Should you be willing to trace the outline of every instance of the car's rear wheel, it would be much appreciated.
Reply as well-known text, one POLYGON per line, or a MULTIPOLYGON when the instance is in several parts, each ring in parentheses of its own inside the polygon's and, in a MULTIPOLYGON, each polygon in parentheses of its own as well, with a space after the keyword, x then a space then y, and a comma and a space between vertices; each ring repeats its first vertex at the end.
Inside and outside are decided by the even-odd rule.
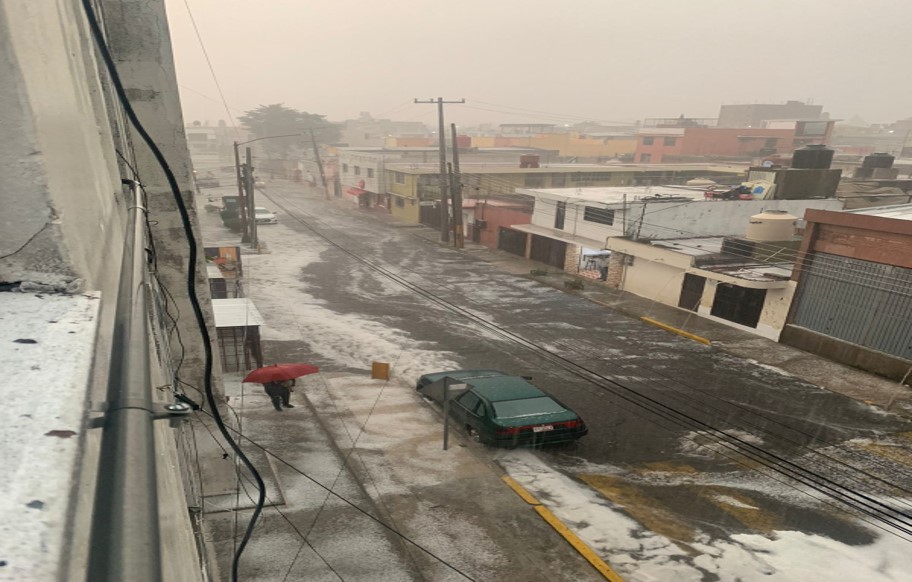
POLYGON ((469 437, 474 441, 481 444, 481 437, 479 432, 475 428, 470 426, 466 426, 466 430, 469 437))

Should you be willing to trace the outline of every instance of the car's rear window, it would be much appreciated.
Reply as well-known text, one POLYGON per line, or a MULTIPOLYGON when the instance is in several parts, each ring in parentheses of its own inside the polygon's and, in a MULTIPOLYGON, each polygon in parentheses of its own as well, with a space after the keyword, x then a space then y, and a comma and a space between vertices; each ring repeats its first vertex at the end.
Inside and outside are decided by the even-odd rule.
POLYGON ((515 400, 493 402, 494 414, 495 418, 518 418, 546 414, 564 412, 566 409, 549 397, 532 398, 515 400))

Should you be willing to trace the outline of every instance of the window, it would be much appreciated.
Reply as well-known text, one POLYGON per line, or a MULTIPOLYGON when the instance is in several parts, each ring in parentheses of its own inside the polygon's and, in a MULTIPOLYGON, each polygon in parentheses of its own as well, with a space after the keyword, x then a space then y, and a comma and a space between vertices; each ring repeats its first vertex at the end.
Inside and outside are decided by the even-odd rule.
POLYGON ((499 401, 493 403, 494 415, 497 418, 516 418, 564 412, 566 409, 549 397, 545 396, 530 398, 518 400, 499 401))
POLYGON ((397 196, 395 199, 396 207, 399 208, 404 208, 405 206, 405 199, 402 197, 397 196))
POLYGON ((564 187, 566 183, 566 175, 561 173, 553 174, 552 175, 551 183, 552 187, 564 187))
POLYGON ((654 137, 644 137, 642 143, 644 145, 653 145, 654 141, 654 137))
POLYGON ((584 221, 587 221, 607 225, 613 225, 614 221, 615 210, 586 206, 584 209, 584 221))
POLYGON ((557 202, 556 207, 555 219, 554 226, 555 229, 563 229, 565 220, 566 208, 566 202, 557 202))
POLYGON ((372 168, 367 168, 367 177, 369 178, 373 178, 374 176, 374 169, 372 168))
POLYGON ((672 137, 665 137, 663 141, 664 146, 675 146, 676 144, 676 139, 678 138, 672 137))
POLYGON ((457 402, 467 410, 472 412, 480 402, 480 398, 476 394, 471 391, 467 391, 457 399, 457 402))
POLYGON ((535 188, 544 186, 544 176, 539 174, 526 174, 524 178, 524 183, 525 187, 535 188))
POLYGON ((593 182, 597 177, 592 173, 582 172, 578 172, 574 175, 574 179, 578 182, 586 183, 593 182))
POLYGON ((651 162, 651 154, 647 153, 643 153, 640 157, 640 162, 642 162, 646 163, 651 162))
POLYGON ((406 180, 405 179, 405 174, 401 172, 395 172, 394 174, 395 178, 395 182, 398 184, 405 184, 406 180))
POLYGON ((343 163, 342 165, 342 169, 344 173, 348 173, 349 171, 349 167, 347 163, 343 163))
POLYGON ((357 175, 361 175, 361 167, 359 166, 354 166, 354 174, 357 175))
POLYGON ((825 136, 828 125, 828 121, 816 121, 812 122, 801 122, 796 125, 796 135, 803 136, 825 136))

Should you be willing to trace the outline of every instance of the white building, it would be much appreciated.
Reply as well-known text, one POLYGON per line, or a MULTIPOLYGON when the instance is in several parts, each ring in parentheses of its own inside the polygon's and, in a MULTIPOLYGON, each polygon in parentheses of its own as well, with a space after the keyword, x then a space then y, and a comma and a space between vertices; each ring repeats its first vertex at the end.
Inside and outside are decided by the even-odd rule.
MULTIPOLYGON (((788 280, 794 252, 785 247, 779 254, 753 251, 771 248, 767 243, 750 244, 739 240, 747 235, 754 216, 770 211, 801 217, 806 209, 842 210, 842 202, 835 199, 792 200, 706 200, 702 188, 670 187, 621 187, 566 189, 516 189, 520 193, 536 198, 531 224, 512 225, 512 229, 529 234, 526 256, 573 273, 591 277, 599 276, 590 259, 602 250, 612 251, 606 284, 650 299, 761 330, 768 336, 775 335, 784 323, 794 288, 788 280)), ((783 240, 794 238, 792 229, 783 240)))

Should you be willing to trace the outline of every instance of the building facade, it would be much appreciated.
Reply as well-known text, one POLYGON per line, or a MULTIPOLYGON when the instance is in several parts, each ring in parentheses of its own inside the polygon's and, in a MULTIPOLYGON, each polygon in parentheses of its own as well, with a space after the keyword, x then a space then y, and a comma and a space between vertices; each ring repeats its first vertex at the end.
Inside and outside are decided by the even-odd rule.
POLYGON ((843 363, 898 380, 906 378, 912 365, 912 279, 912 204, 874 208, 842 213, 811 209, 805 214, 806 226, 799 261, 793 275, 798 291, 779 341, 843 363))
POLYGON ((718 126, 729 128, 754 128, 761 127, 764 122, 771 120, 801 119, 810 120, 820 119, 823 111, 823 105, 815 105, 794 100, 790 100, 784 103, 776 104, 733 104, 721 106, 718 119, 718 126))

